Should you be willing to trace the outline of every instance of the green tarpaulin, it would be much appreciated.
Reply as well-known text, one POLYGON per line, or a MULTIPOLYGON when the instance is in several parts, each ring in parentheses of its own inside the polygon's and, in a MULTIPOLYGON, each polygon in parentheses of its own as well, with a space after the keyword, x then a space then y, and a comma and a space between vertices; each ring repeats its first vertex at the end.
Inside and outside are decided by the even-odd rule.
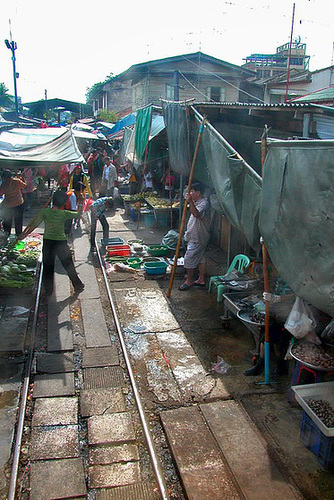
MULTIPOLYGON (((218 132, 207 122, 204 127, 202 145, 207 171, 211 179, 211 184, 213 187, 222 211, 228 218, 233 226, 237 228, 245 235, 250 246, 258 253, 260 249, 260 234, 258 225, 261 200, 261 193, 262 179, 218 132)), ((202 119, 201 115, 195 111, 196 119, 200 122, 202 119)))
MULTIPOLYGON (((203 175, 208 173, 221 211, 227 216, 232 225, 242 231, 251 247, 259 254, 260 248, 260 235, 264 240, 270 257, 274 265, 296 294, 319 309, 334 317, 334 261, 333 257, 334 239, 334 141, 306 140, 269 140, 263 180, 254 170, 211 124, 207 122, 204 127, 202 143, 196 169, 201 169, 203 175)), ((167 119, 165 128, 173 128, 172 137, 177 137, 184 125, 184 119, 167 119)), ((174 158, 181 157, 183 153, 176 149, 183 147, 174 139, 169 145, 169 152, 174 158)), ((193 112, 198 123, 202 121, 202 115, 192 108, 193 112)), ((180 115, 173 109, 174 118, 180 115)))
POLYGON ((167 134, 169 149, 169 163, 172 170, 182 175, 188 176, 189 174, 191 162, 190 145, 190 131, 189 108, 184 104, 176 102, 163 102, 163 110, 164 118, 167 134))
POLYGON ((136 126, 135 137, 135 150, 136 156, 139 160, 144 161, 146 148, 148 144, 149 135, 151 126, 152 114, 153 109, 151 105, 149 107, 142 109, 137 112, 136 126))
POLYGON ((260 229, 270 256, 275 266, 297 295, 334 317, 334 260, 333 256, 334 240, 334 141, 269 141, 268 152, 264 167, 262 202, 260 221, 260 229))

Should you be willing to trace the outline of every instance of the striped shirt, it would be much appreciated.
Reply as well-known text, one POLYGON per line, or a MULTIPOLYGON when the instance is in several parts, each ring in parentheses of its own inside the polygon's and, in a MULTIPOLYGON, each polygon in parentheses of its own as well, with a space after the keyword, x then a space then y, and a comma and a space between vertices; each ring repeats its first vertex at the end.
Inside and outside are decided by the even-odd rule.
POLYGON ((106 202, 108 199, 108 197, 103 197, 94 201, 91 206, 91 211, 97 218, 104 214, 108 207, 106 206, 106 202))

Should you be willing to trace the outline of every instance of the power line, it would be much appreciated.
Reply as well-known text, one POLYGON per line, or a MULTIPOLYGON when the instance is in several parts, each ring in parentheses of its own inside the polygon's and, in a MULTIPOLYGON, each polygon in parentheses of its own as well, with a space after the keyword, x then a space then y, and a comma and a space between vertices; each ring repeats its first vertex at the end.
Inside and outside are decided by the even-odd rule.
MULTIPOLYGON (((206 98, 207 98, 207 95, 202 92, 187 79, 183 73, 179 70, 180 75, 188 82, 190 86, 194 88, 195 90, 201 94, 206 98)), ((210 101, 215 102, 214 100, 210 98, 210 101)))
MULTIPOLYGON (((189 62, 203 71, 208 73, 214 76, 218 79, 223 81, 225 83, 249 96, 250 97, 255 99, 265 104, 265 101, 264 101, 258 97, 257 97, 238 87, 216 74, 202 67, 189 59, 185 56, 181 56, 189 62)), ((200 93, 206 97, 208 97, 204 94, 187 80, 181 72, 180 73, 188 82, 188 83, 200 93)))

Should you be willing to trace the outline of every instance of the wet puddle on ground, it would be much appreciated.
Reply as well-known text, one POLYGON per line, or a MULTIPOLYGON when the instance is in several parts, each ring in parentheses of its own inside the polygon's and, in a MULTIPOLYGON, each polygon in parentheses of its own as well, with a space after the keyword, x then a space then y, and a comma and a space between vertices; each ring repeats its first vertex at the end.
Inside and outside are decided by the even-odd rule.
POLYGON ((16 406, 17 402, 18 392, 13 390, 8 390, 10 391, 5 391, 1 392, 0 390, 0 410, 3 409, 10 407, 16 406))

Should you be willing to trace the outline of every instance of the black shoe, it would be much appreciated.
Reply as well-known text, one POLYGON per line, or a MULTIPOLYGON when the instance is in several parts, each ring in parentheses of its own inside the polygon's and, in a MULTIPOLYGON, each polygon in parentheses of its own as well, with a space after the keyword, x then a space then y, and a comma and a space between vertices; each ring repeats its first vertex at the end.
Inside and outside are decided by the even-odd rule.
POLYGON ((75 293, 79 293, 83 291, 85 287, 84 283, 82 283, 80 284, 75 287, 74 286, 74 291, 75 293))
POLYGON ((287 375, 289 372, 289 366, 288 361, 283 359, 278 359, 277 362, 276 368, 273 371, 273 375, 279 375, 277 376, 287 375))
POLYGON ((259 375, 263 372, 264 366, 264 360, 261 358, 259 358, 259 359, 255 366, 245 371, 244 374, 246 376, 254 376, 259 375))
POLYGON ((92 253, 96 253, 96 251, 97 251, 95 246, 91 246, 91 248, 90 249, 92 253))

